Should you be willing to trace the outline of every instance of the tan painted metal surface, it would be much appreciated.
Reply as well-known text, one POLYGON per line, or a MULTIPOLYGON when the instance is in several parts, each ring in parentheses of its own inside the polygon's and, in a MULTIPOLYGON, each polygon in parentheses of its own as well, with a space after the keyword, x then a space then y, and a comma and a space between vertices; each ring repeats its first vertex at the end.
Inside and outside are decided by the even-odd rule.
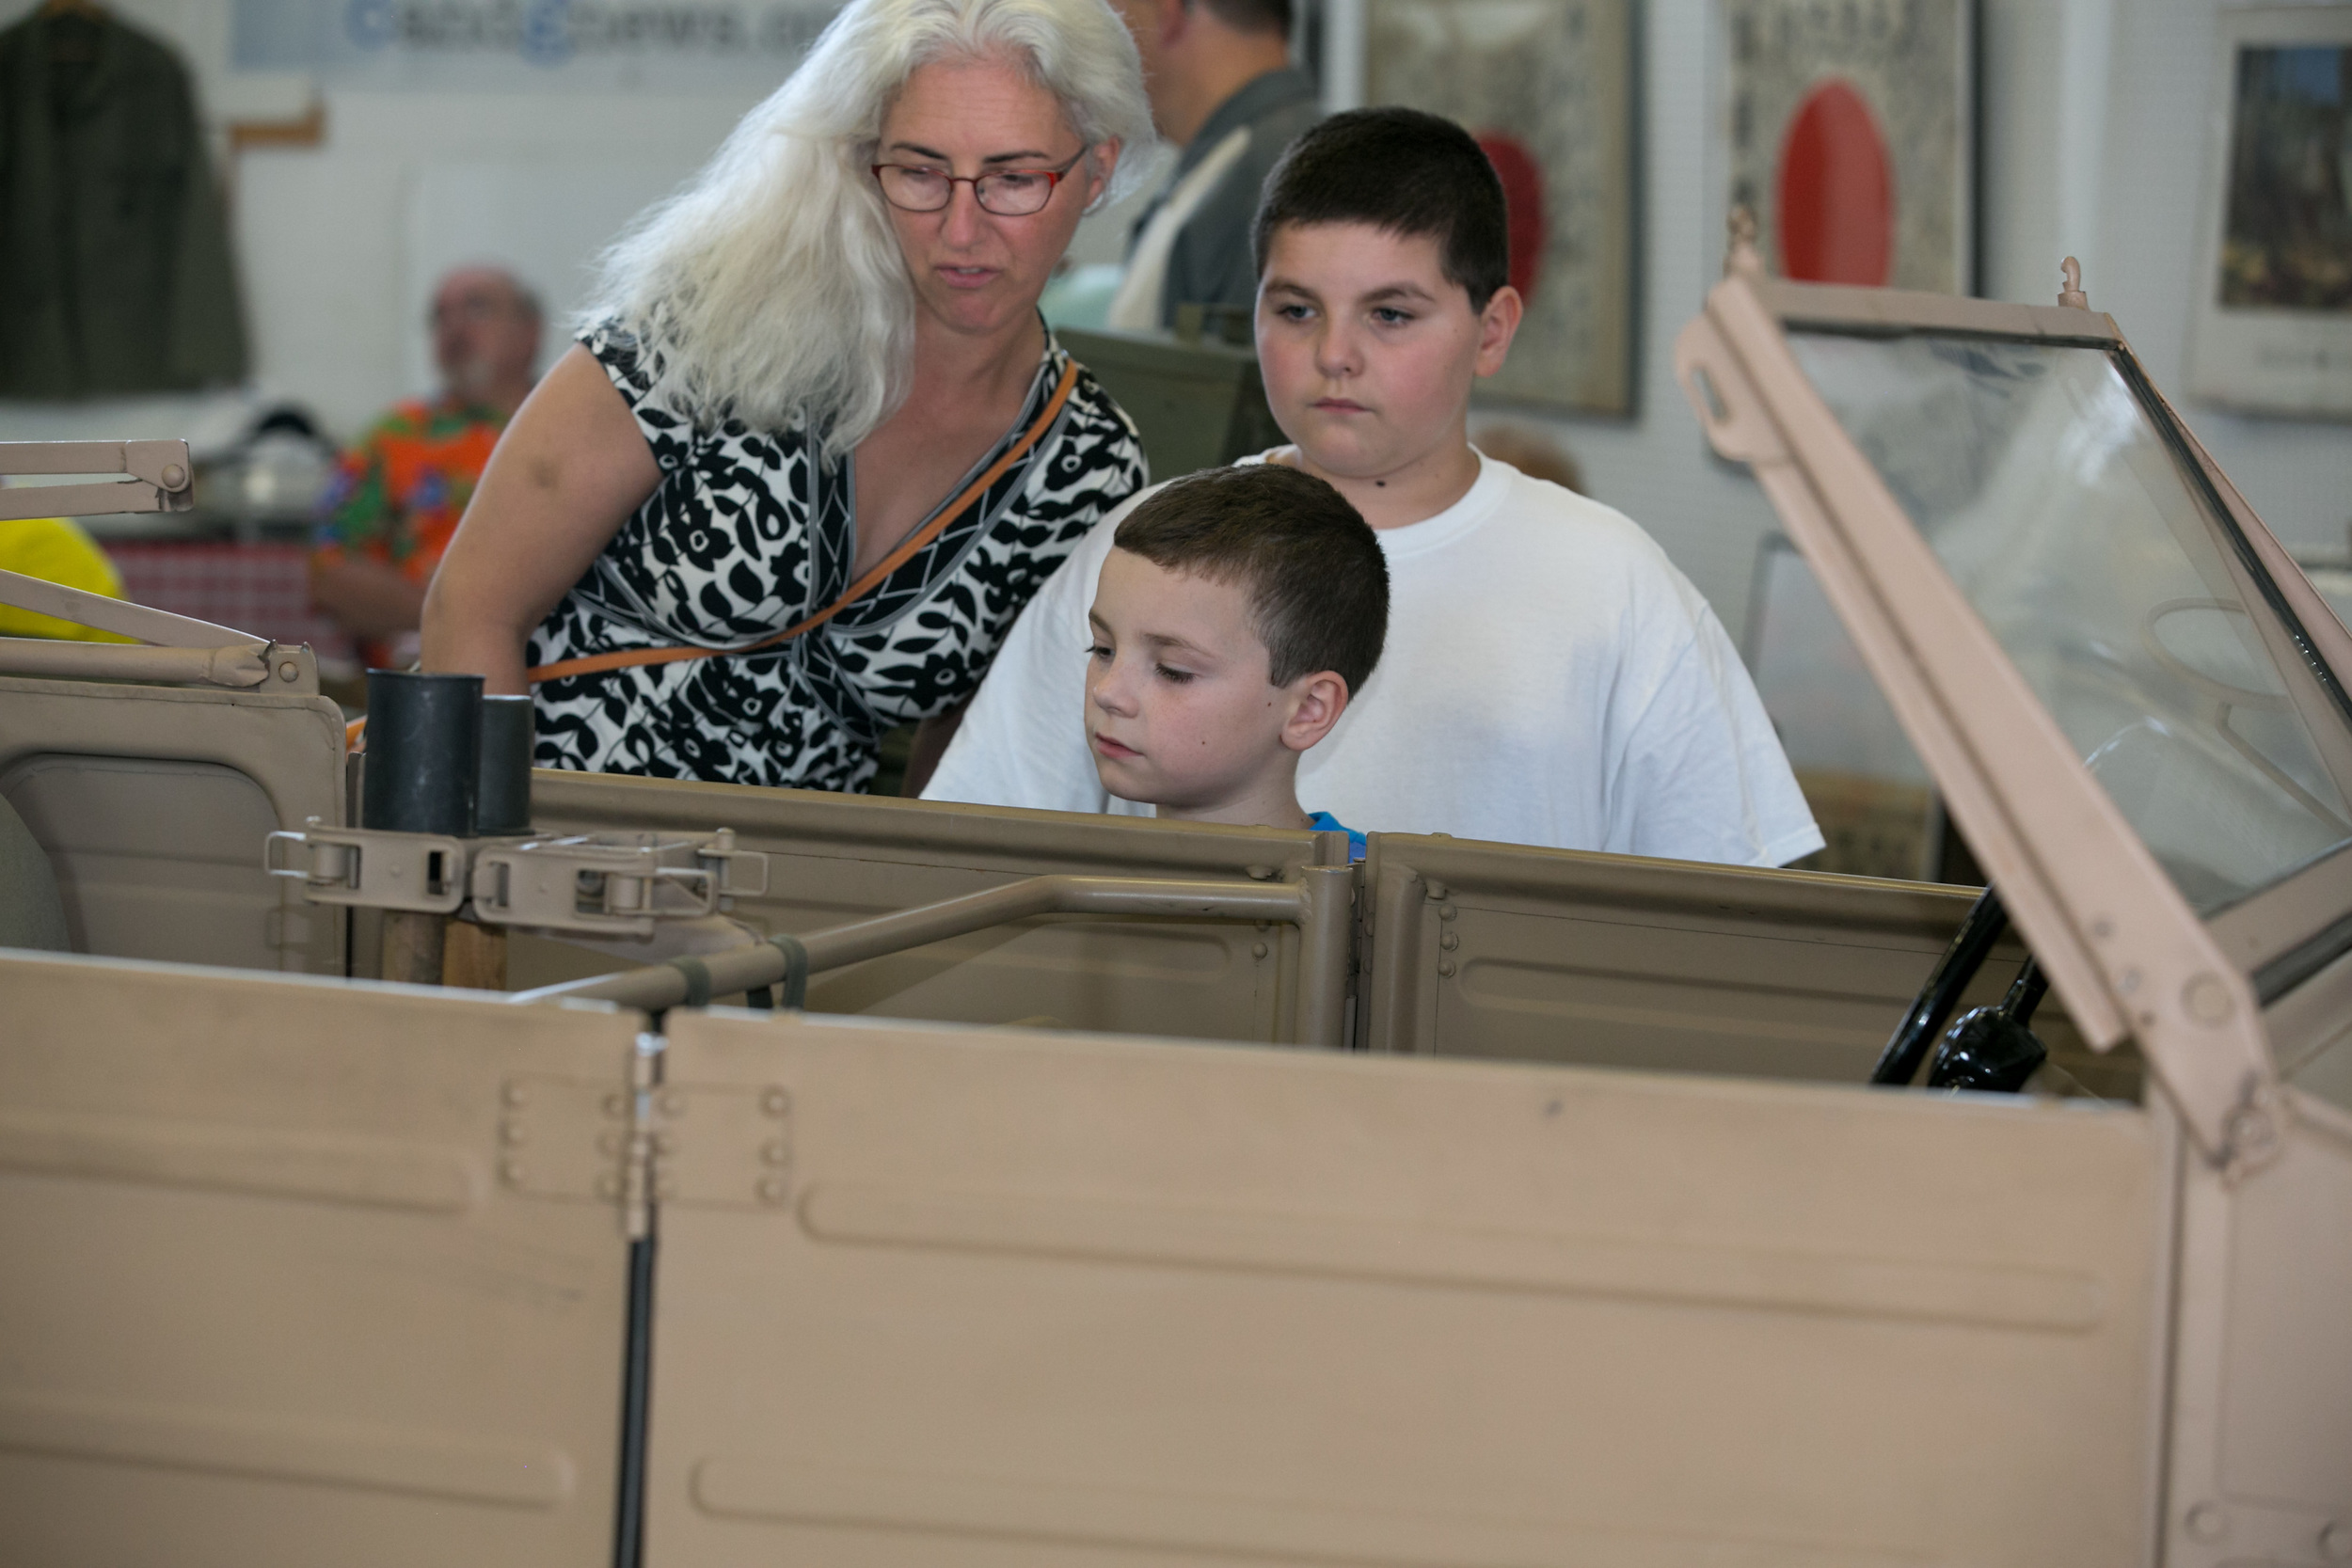
POLYGON ((0 1560, 50 1567, 431 1562, 590 1565, 611 1560, 627 1245, 612 1204, 596 1201, 597 1116, 628 1080, 634 1015, 564 1009, 527 1012, 451 993, 84 958, 12 957, 0 963, 0 1560), (570 1113, 587 1121, 576 1149, 536 1136, 538 1121, 570 1113))
POLYGON ((2169 1568, 2218 1568, 2236 1563, 2330 1563, 2352 1560, 2352 1114, 2338 1106, 2297 1094, 2289 1143, 2276 1165, 2233 1189, 2207 1168, 2185 1171, 2174 1436, 2164 1559, 2169 1568))
MULTIPOLYGON (((1372 1051, 1506 1058, 1848 1084, 1865 1083, 1883 1047, 1974 899, 1978 890, 1890 880, 1666 862, 1422 836, 1374 835, 1366 862, 1360 1009, 1372 1051)), ((2057 1065, 2049 1087, 2137 1101, 2142 1069, 2135 1051, 2093 1053, 2055 1004, 2034 1021, 2057 1065)), ((1998 950, 1963 1001, 1963 1007, 1994 1003, 2025 957, 2014 942, 1998 950)))
MULTIPOLYGON (((1036 875, 1062 874, 1289 880, 1301 865, 1346 863, 1343 835, 1188 825, 1073 814, 1041 813, 540 770, 532 775, 534 822, 546 832, 735 830, 739 846, 770 855, 768 894, 738 900, 733 914, 762 931, 804 932, 975 893, 1036 875)), ((982 1022, 1044 1018, 1065 1026, 1271 1041, 1290 1037, 1303 975, 1296 927, 1278 924, 1049 917, 978 931, 817 977, 808 993, 811 1009, 982 1022)), ((519 990, 621 967, 613 958, 520 936, 510 945, 509 984, 519 990)))
POLYGON ((342 914, 306 904, 293 885, 264 874, 255 832, 301 828, 308 816, 341 821, 343 736, 340 708, 324 697, 0 677, 0 788, 46 852, 56 874, 74 947, 81 952, 249 968, 342 973, 342 914))
POLYGON ((2146 1561, 2158 1441, 2161 1257, 2172 1155, 2147 1113, 1543 1068, 1375 1060, 1108 1039, 958 1034, 870 1022, 675 1014, 664 1077, 680 1171, 661 1210, 648 1543, 655 1564, 1291 1560, 1430 1564, 2134 1563, 2146 1561))

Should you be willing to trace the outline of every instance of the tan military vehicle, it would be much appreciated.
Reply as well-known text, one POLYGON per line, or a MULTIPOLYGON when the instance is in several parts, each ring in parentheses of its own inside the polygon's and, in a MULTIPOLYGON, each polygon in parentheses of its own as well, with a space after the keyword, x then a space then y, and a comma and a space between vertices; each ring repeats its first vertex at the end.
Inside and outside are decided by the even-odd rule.
MULTIPOLYGON (((1357 1563, 1396 1565, 2318 1565, 2352 1560, 2352 641, 2079 293, 2047 309, 1771 282, 1741 258, 1680 340, 1678 370, 1717 451, 1756 469, 1999 893, 1379 834, 1358 867, 1336 837, 539 772, 520 819, 489 719, 404 784, 390 735, 371 740, 363 786, 305 652, 21 581, 4 596, 125 632, 141 645, 0 644, 0 861, 17 950, 0 958, 0 1560, 47 1564, 1357 1563), (462 777, 472 801, 438 826, 387 815, 462 777)), ((174 505, 185 452, 137 444, 6 461, 133 475, 103 496, 0 491, 4 507, 174 505)))

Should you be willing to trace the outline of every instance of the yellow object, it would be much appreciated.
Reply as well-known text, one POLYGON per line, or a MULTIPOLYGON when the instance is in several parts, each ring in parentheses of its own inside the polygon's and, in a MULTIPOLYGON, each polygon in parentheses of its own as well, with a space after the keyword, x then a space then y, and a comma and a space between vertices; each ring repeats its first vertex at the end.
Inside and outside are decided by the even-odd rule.
MULTIPOLYGON (((66 518, 0 519, 0 569, 119 599, 125 597, 121 578, 110 560, 82 528, 66 518)), ((104 642, 135 642, 134 639, 0 604, 0 635, 104 642)))

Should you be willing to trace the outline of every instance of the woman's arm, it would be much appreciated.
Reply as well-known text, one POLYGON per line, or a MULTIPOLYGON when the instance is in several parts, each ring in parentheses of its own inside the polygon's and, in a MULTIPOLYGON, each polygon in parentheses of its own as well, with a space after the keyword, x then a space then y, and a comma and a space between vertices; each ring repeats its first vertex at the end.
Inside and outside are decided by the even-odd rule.
POLYGON ((518 409, 500 440, 426 594, 422 622, 422 669, 482 673, 489 693, 526 694, 524 649, 527 639, 659 483, 660 470, 629 409, 594 356, 577 344, 564 356, 518 409))

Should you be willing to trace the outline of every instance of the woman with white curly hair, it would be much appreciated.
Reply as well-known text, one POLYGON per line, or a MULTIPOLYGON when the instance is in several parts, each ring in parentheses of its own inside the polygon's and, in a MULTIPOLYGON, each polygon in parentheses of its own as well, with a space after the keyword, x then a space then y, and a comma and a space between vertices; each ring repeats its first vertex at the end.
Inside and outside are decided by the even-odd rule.
POLYGON ((1044 328, 1036 303, 1077 223, 1152 135, 1134 43, 1105 0, 850 0, 784 87, 745 118, 696 182, 651 212, 611 251, 588 328, 519 410, 501 440, 430 590, 423 617, 424 669, 482 673, 491 692, 535 690, 540 766, 840 790, 867 786, 884 728, 949 713, 975 689, 1017 612, 1096 520, 1146 483, 1131 421, 1044 328))

